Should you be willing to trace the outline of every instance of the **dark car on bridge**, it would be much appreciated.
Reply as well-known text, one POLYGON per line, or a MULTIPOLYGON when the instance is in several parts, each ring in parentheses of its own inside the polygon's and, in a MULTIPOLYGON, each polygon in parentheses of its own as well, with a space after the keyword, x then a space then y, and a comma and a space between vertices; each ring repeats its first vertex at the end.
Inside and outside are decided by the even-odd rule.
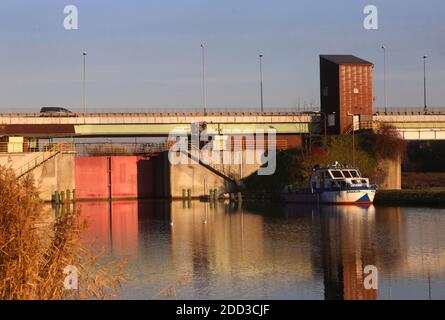
POLYGON ((43 117, 74 117, 77 115, 64 107, 42 107, 40 111, 40 116, 43 117))

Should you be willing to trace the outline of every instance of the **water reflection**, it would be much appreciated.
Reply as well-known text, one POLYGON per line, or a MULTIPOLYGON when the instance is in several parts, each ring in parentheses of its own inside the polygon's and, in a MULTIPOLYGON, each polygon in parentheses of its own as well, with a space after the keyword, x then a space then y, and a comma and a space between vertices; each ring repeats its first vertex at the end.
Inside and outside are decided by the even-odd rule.
POLYGON ((174 288, 175 297, 187 299, 375 299, 445 298, 445 273, 442 267, 445 255, 445 236, 442 231, 445 226, 445 211, 437 209, 386 208, 364 207, 322 207, 290 206, 279 208, 266 206, 237 208, 228 204, 212 205, 198 202, 132 201, 111 202, 86 202, 77 204, 77 208, 89 221, 89 228, 85 235, 86 239, 94 239, 115 257, 128 257, 130 261, 130 280, 124 287, 121 298, 170 298, 158 294, 166 288, 174 288), (368 265, 375 265, 379 271, 379 290, 365 290, 364 285, 364 268, 368 265))

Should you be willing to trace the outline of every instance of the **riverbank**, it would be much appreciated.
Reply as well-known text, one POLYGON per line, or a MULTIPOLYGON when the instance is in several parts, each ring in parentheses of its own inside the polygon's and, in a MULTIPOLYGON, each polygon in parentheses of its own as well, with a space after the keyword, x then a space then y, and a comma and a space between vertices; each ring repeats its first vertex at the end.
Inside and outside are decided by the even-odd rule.
POLYGON ((442 207, 445 207, 445 190, 379 190, 376 195, 375 201, 375 205, 408 206, 406 205, 415 206, 442 207))
MULTIPOLYGON (((378 190, 376 196, 374 204, 381 206, 417 206, 440 207, 445 207, 445 189, 439 190, 427 189, 429 190, 378 190)), ((279 192, 265 191, 257 191, 255 192, 247 192, 243 193, 243 201, 250 202, 256 203, 261 202, 283 203, 279 192)))

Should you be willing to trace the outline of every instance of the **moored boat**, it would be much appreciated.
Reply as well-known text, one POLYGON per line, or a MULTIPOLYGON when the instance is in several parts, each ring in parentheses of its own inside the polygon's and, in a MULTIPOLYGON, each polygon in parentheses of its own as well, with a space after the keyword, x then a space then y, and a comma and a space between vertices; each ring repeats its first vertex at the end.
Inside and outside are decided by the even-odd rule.
POLYGON ((283 196, 285 202, 300 203, 315 203, 326 204, 349 205, 368 205, 373 204, 377 189, 377 186, 370 183, 369 178, 363 177, 358 168, 340 164, 337 162, 326 167, 315 167, 312 172, 310 179, 310 188, 294 190, 288 187, 283 196))

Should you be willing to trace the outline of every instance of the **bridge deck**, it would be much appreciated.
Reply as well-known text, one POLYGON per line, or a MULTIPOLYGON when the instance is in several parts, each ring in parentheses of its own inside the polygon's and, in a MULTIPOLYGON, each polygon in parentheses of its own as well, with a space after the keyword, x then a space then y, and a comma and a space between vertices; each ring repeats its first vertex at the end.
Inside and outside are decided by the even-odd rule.
MULTIPOLYGON (((191 123, 206 122, 209 129, 219 132, 226 130, 258 130, 276 129, 278 134, 300 134, 322 132, 322 124, 325 118, 322 114, 314 112, 294 112, 290 111, 260 112, 239 112, 210 112, 205 114, 201 112, 171 112, 123 113, 81 113, 65 114, 58 116, 44 116, 40 113, 0 113, 0 136, 11 136, 18 135, 31 137, 70 136, 146 136, 167 135, 177 128, 190 133, 191 123)), ((398 113, 377 113, 372 116, 362 117, 376 122, 389 124, 397 128, 405 139, 424 139, 424 137, 435 137, 432 139, 444 139, 445 127, 445 114, 435 113, 430 114, 402 112, 398 113), (429 132, 434 130, 434 135, 429 132)))
POLYGON ((199 122, 216 123, 307 123, 312 121, 313 115, 305 114, 297 112, 228 112, 208 113, 206 114, 193 112, 193 113, 186 112, 170 113, 100 113, 78 114, 55 116, 48 117, 38 113, 0 113, 0 124, 6 125, 11 124, 179 124, 199 122))

